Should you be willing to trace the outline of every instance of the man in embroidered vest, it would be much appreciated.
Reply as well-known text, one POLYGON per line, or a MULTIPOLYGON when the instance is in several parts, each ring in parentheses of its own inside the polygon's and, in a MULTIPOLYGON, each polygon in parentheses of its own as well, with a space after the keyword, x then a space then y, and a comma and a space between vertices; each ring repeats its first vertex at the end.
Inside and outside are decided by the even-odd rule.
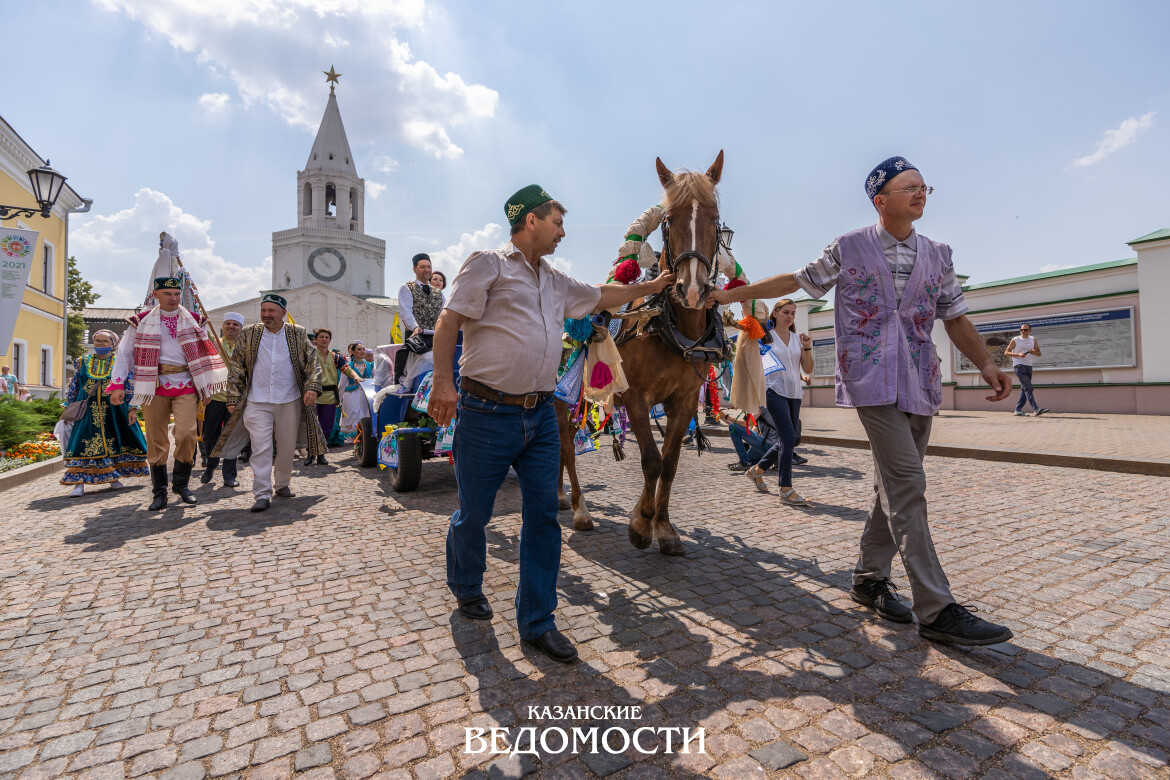
POLYGON ((482 589, 487 557, 485 526, 490 522, 497 493, 511 466, 518 476, 522 499, 519 544, 519 581, 514 604, 520 636, 557 662, 572 663, 579 656, 573 644, 554 626, 561 544, 557 494, 560 442, 553 397, 562 351, 564 319, 578 319, 598 309, 608 309, 661 290, 674 281, 668 272, 649 282, 595 286, 573 279, 545 261, 563 236, 564 207, 538 185, 530 185, 516 192, 504 206, 511 228, 511 240, 500 249, 474 252, 464 263, 452 285, 452 297, 436 327, 434 372, 429 412, 443 426, 457 415, 453 449, 459 504, 450 521, 446 547, 447 583, 463 616, 479 620, 489 620, 494 613, 482 589), (458 392, 453 381, 454 357, 459 330, 465 335, 458 392))
POLYGON ((923 465, 932 421, 941 401, 939 362, 931 336, 935 320, 940 318, 952 343, 975 364, 994 393, 987 400, 997 401, 1008 397, 1012 384, 996 365, 966 314, 968 308, 952 264, 950 247, 916 233, 912 223, 922 216, 930 192, 917 168, 901 157, 894 157, 880 163, 865 180, 866 193, 879 215, 879 224, 847 233, 831 243, 817 260, 793 274, 781 275, 712 295, 712 303, 784 296, 801 289, 819 299, 835 286, 836 390, 838 406, 856 408, 869 439, 875 467, 874 496, 871 512, 862 535, 851 595, 854 601, 873 608, 883 618, 904 624, 917 617, 920 635, 933 640, 962 645, 988 645, 1010 640, 1011 629, 985 621, 955 601, 930 537, 923 465), (913 610, 898 601, 890 577, 892 558, 899 553, 910 582, 913 610))
POLYGON ((206 401, 226 387, 227 371, 216 345, 206 333, 207 319, 201 314, 193 314, 181 305, 182 281, 174 277, 158 277, 153 284, 157 305, 127 319, 128 327, 120 343, 107 388, 114 406, 124 401, 124 383, 129 375, 133 380, 135 392, 129 404, 143 407, 147 430, 147 460, 150 467, 154 498, 149 509, 157 512, 167 506, 167 462, 169 454, 168 429, 172 413, 174 417, 175 461, 171 487, 184 503, 195 504, 197 500, 188 487, 198 443, 196 416, 197 404, 206 401))
MULTIPOLYGON (((413 256, 412 261, 415 278, 400 287, 397 300, 407 340, 416 337, 414 344, 419 344, 421 339, 422 351, 415 354, 424 354, 432 349, 436 322, 444 304, 443 292, 431 286, 432 267, 429 255, 422 253, 413 256)), ((404 376, 407 357, 415 351, 405 346, 400 348, 395 357, 394 383, 400 382, 404 376)))
POLYGON ((294 455, 301 429, 305 430, 309 457, 322 455, 328 450, 316 411, 316 398, 322 393, 321 370, 316 349, 303 326, 285 323, 287 303, 283 297, 270 293, 262 296, 260 310, 261 323, 242 328, 232 357, 227 385, 227 410, 231 416, 211 453, 212 457, 232 457, 250 436, 252 451, 249 461, 253 474, 253 512, 266 511, 274 494, 285 499, 293 496, 290 486, 294 455))

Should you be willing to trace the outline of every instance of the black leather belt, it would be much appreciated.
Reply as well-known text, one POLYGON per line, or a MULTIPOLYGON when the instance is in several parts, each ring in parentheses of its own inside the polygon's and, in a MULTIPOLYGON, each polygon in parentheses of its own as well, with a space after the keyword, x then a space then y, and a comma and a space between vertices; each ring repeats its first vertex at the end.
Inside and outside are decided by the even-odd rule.
POLYGON ((501 392, 467 377, 460 376, 460 390, 487 400, 510 406, 521 406, 526 409, 532 409, 552 395, 552 391, 544 391, 518 395, 501 392))

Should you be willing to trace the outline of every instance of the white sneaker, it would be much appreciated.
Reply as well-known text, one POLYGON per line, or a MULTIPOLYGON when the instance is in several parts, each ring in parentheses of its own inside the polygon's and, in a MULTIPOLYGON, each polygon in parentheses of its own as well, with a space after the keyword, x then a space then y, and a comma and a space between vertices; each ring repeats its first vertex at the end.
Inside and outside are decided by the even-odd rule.
POLYGON ((84 485, 78 483, 73 490, 70 495, 72 497, 81 497, 84 493, 84 485))
POLYGON ((124 484, 119 481, 121 480, 116 480, 110 483, 110 489, 120 489, 124 488, 124 484))
POLYGON ((1026 413, 1023 411, 1018 411, 1018 410, 1014 412, 1015 417, 1016 416, 1026 416, 1026 413))

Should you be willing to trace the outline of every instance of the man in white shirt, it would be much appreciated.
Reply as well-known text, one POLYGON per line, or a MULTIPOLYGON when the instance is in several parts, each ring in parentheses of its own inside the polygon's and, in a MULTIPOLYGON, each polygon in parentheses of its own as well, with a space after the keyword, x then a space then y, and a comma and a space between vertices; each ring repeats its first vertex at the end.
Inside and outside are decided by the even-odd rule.
POLYGON ((249 326, 241 331, 231 361, 227 395, 227 407, 231 417, 211 456, 218 457, 223 450, 232 451, 240 444, 241 435, 233 435, 240 419, 252 443, 250 463, 253 473, 254 512, 266 511, 273 495, 286 498, 294 496, 289 486, 300 425, 305 425, 309 452, 313 456, 323 454, 327 448, 315 409, 316 399, 322 390, 317 352, 304 327, 285 323, 286 299, 270 293, 263 296, 260 311, 261 324, 249 326))
POLYGON ((171 487, 184 503, 195 504, 197 500, 188 487, 197 447, 197 406, 225 387, 227 371, 216 345, 205 332, 207 321, 203 314, 191 312, 181 305, 182 281, 174 277, 159 277, 154 280, 154 295, 158 302, 153 308, 127 318, 128 327, 120 343, 107 388, 112 406, 122 404, 128 385, 133 387, 130 405, 143 407, 146 424, 147 459, 150 466, 154 499, 148 509, 158 512, 167 506, 167 464, 170 451, 168 429, 173 414, 174 460, 171 487))
MULTIPOLYGON (((415 279, 404 284, 400 287, 397 300, 406 338, 418 337, 426 348, 421 354, 429 352, 433 346, 433 336, 436 323, 445 301, 443 293, 431 285, 432 267, 429 255, 420 252, 412 258, 415 279)), ((405 367, 408 354, 414 351, 403 346, 395 356, 395 382, 401 381, 406 372, 405 367)))

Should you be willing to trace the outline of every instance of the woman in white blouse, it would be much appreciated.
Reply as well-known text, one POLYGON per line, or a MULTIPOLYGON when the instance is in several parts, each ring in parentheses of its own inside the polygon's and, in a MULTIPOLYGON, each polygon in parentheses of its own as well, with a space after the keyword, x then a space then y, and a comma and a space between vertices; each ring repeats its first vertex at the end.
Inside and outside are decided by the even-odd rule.
POLYGON ((763 492, 768 492, 763 480, 763 472, 778 462, 780 497, 785 503, 802 506, 811 506, 810 502, 794 490, 792 483, 792 462, 803 389, 800 375, 802 371, 811 375, 813 368, 811 338, 806 334, 796 334, 795 324, 796 308, 792 299, 782 299, 774 306, 767 325, 773 332, 772 354, 778 364, 765 369, 766 407, 779 434, 780 441, 745 473, 755 481, 757 488, 763 492))

